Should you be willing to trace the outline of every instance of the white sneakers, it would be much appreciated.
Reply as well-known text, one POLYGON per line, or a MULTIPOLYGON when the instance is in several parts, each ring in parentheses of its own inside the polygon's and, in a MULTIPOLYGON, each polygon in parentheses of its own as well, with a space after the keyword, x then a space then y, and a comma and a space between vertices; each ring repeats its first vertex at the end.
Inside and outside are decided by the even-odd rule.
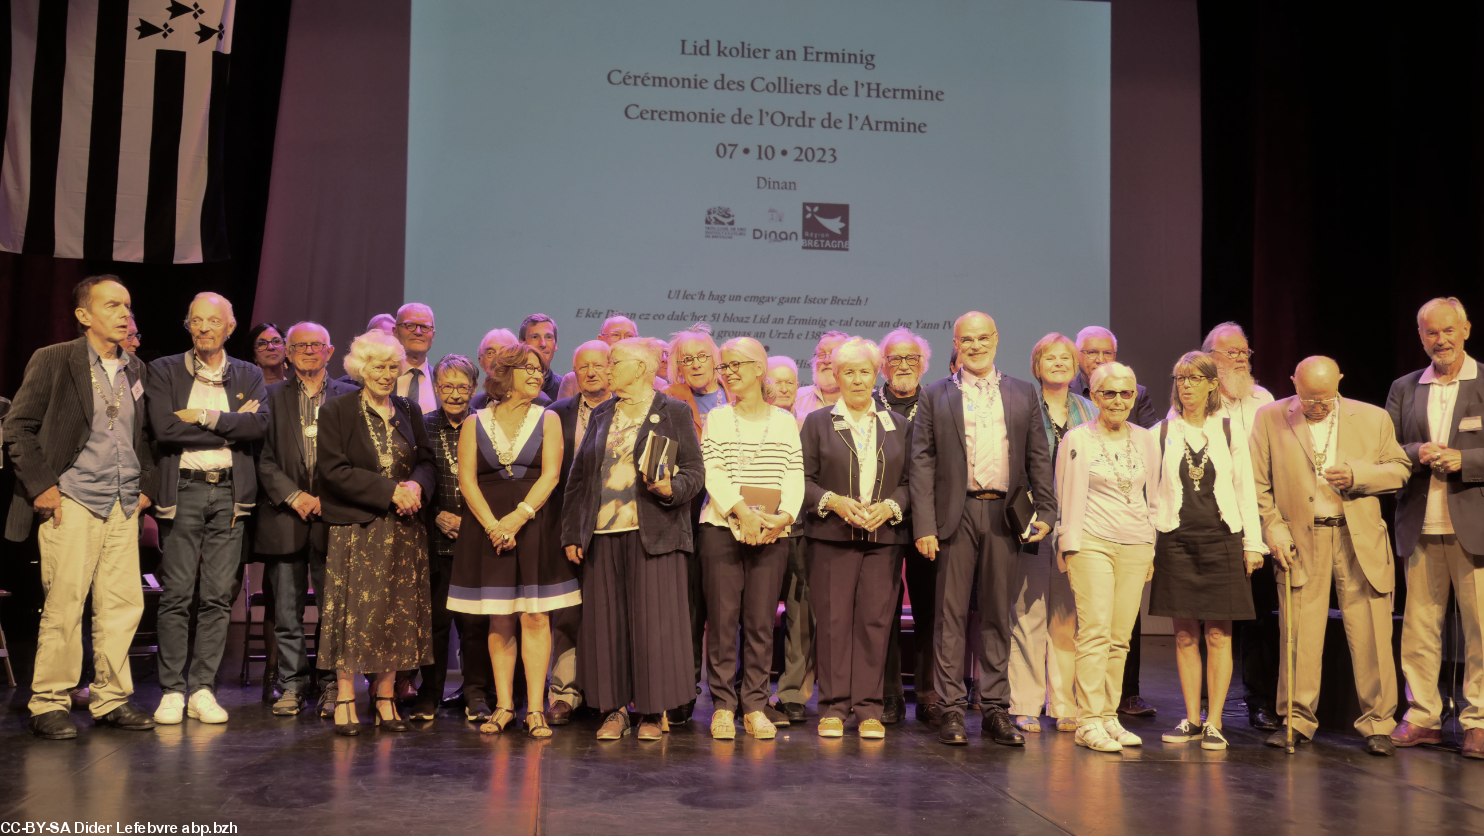
POLYGON ((1088 748, 1100 752, 1118 752, 1122 750, 1123 746, 1120 742, 1109 735, 1102 723, 1092 722, 1081 726, 1077 730, 1074 738, 1076 745, 1088 748))
POLYGON ((770 740, 776 737, 776 727, 766 716, 762 711, 754 711, 744 716, 744 731, 758 740, 770 740))
POLYGON ((182 723, 185 701, 184 695, 177 693, 168 693, 163 695, 159 705, 153 716, 155 723, 163 725, 173 725, 182 723))
POLYGON ((193 693, 188 701, 186 713, 188 717, 209 724, 218 724, 227 722, 228 714, 216 701, 213 693, 206 689, 201 689, 193 693))
POLYGON ((1103 725, 1106 733, 1124 747, 1134 747, 1142 745, 1142 739, 1136 735, 1123 728, 1117 718, 1110 721, 1105 721, 1103 725))
POLYGON ((713 739, 724 740, 734 740, 736 735, 734 712, 719 709, 714 712, 710 728, 713 739))

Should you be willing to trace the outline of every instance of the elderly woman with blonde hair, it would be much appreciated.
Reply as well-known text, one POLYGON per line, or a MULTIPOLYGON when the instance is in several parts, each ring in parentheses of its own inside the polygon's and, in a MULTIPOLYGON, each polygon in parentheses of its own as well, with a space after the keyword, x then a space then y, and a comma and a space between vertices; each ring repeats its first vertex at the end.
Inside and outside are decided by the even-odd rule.
POLYGON ((320 614, 317 666, 336 673, 335 733, 352 736, 360 732, 354 705, 355 673, 373 674, 373 723, 393 731, 407 731, 410 726, 398 716, 393 689, 394 673, 433 663, 428 541, 421 508, 434 492, 434 455, 420 412, 405 398, 393 395, 405 353, 397 338, 376 329, 355 339, 345 362, 346 371, 363 385, 361 390, 328 399, 321 408, 317 425, 317 482, 321 490, 321 516, 330 527, 325 586, 319 597, 320 614))
POLYGON ((1077 717, 1076 744, 1102 753, 1142 744, 1141 739, 1121 726, 1116 714, 1132 629, 1140 608, 1143 589, 1153 569, 1155 531, 1151 507, 1157 479, 1158 447, 1152 433, 1128 421, 1138 395, 1134 371, 1115 360, 1095 369, 1088 388, 1099 411, 1097 420, 1072 429, 1062 439, 1055 468, 1059 513, 1057 532, 1058 571, 1068 573, 1077 611, 1075 674, 1077 717))
POLYGON ((735 715, 740 705, 746 732, 761 740, 775 737, 777 727, 766 715, 773 650, 773 623, 787 562, 788 544, 779 541, 798 514, 805 494, 799 431, 791 414, 765 403, 761 386, 769 364, 765 349, 753 338, 730 339, 722 348, 719 369, 734 400, 711 411, 701 441, 706 470, 707 499, 701 515, 701 558, 709 627, 707 634, 708 679, 715 708, 710 732, 715 739, 735 738, 735 715), (742 631, 741 690, 737 690, 739 623, 742 631))

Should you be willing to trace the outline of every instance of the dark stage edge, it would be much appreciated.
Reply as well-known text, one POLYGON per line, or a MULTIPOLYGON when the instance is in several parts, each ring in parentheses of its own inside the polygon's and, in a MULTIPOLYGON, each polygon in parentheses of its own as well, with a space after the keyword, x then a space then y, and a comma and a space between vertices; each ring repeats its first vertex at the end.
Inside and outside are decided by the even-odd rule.
MULTIPOLYGON (((812 703, 806 728, 781 729, 776 741, 713 742, 709 737, 710 698, 702 697, 696 719, 653 744, 633 738, 598 744, 595 718, 557 729, 554 739, 540 743, 516 733, 486 737, 447 709, 428 727, 401 735, 364 728, 359 739, 338 738, 327 720, 275 717, 257 699, 260 686, 223 685, 219 698, 233 715, 226 726, 186 723, 143 733, 91 727, 84 712, 73 712, 82 727, 77 741, 43 742, 25 734, 24 690, 10 691, 0 726, 0 822, 234 823, 238 834, 423 834, 436 833, 650 834, 706 832, 819 836, 877 834, 1266 834, 1278 833, 1405 834, 1484 833, 1484 765, 1442 749, 1407 749, 1390 759, 1365 755, 1358 737, 1326 734, 1294 756, 1261 745, 1264 734, 1246 728, 1245 717, 1226 720, 1232 747, 1223 753, 1161 743, 1158 735, 1179 720, 1170 639, 1152 638, 1145 642, 1145 698, 1161 709, 1159 718, 1126 721, 1147 743, 1115 755, 1076 748, 1071 733, 1042 732, 1018 750, 981 739, 978 718, 969 718, 970 746, 953 748, 938 744, 935 731, 911 719, 889 729, 886 741, 818 739, 812 703)), ((142 682, 137 702, 152 711, 159 686, 142 682)))

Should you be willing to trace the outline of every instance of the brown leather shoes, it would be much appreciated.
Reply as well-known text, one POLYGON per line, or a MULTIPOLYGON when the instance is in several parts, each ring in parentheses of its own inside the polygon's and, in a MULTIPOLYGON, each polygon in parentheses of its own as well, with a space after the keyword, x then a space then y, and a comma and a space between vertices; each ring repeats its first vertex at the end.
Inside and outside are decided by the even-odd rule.
POLYGON ((1424 744, 1439 745, 1442 740, 1442 734, 1440 729, 1427 729, 1414 725, 1404 720, 1394 730, 1390 736, 1397 747, 1411 747, 1424 744))
POLYGON ((549 725, 556 726, 565 725, 570 723, 573 712, 573 706, 564 700, 553 700, 546 714, 546 718, 549 725))
POLYGON ((1484 759, 1484 728, 1472 728, 1466 730, 1461 750, 1462 757, 1474 759, 1484 759))

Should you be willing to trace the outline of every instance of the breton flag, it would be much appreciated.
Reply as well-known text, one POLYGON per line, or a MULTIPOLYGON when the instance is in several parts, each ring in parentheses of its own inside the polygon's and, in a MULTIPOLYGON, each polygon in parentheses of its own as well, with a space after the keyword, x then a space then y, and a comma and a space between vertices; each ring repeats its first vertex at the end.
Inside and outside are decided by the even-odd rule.
POLYGON ((214 262, 228 257, 224 210, 222 161, 234 0, 0 0, 0 13, 9 21, 9 39, 0 38, 0 91, 9 91, 0 170, 0 250, 78 258, 155 263, 214 262))

